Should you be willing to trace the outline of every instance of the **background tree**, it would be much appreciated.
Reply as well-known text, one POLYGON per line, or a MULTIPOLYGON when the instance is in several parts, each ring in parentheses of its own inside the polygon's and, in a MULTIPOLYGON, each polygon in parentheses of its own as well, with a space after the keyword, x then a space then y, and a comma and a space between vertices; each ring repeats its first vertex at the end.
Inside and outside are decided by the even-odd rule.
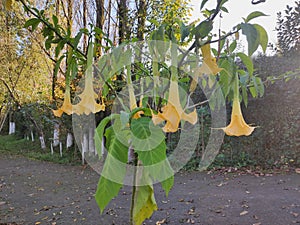
POLYGON ((287 5, 285 11, 284 9, 284 14, 283 16, 281 11, 277 15, 277 23, 278 25, 276 29, 279 32, 277 33, 279 52, 284 55, 293 54, 299 54, 300 52, 300 1, 295 1, 295 6, 293 7, 287 5))

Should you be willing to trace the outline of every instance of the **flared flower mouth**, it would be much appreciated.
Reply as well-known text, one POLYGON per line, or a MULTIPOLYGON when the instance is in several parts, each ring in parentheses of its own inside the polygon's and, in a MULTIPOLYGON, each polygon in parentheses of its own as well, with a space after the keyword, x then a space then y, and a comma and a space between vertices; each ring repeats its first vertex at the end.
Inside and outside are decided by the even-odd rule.
POLYGON ((168 102, 163 108, 162 106, 162 113, 158 112, 156 115, 152 113, 152 120, 155 125, 156 125, 163 122, 163 121, 167 121, 163 129, 164 132, 176 132, 178 129, 181 120, 183 120, 187 121, 192 124, 195 124, 197 121, 197 114, 196 109, 192 112, 188 114, 189 113, 185 113, 181 105, 179 96, 178 83, 175 81, 171 81, 170 85, 170 89, 169 93, 168 102))
POLYGON ((91 78, 87 77, 85 83, 85 87, 83 91, 79 96, 81 100, 80 101, 79 103, 73 106, 74 112, 75 113, 79 115, 84 114, 89 115, 87 114, 94 113, 105 110, 105 106, 104 103, 100 104, 96 103, 97 94, 94 92, 92 80, 91 78))
POLYGON ((63 113, 67 113, 65 114, 71 115, 73 112, 73 105, 71 103, 70 96, 70 92, 67 90, 66 90, 64 98, 64 101, 61 107, 56 110, 52 110, 54 115, 57 117, 61 117, 63 113))
POLYGON ((222 128, 225 133, 230 136, 250 136, 256 127, 251 126, 246 123, 243 117, 241 110, 239 99, 237 97, 235 98, 234 98, 230 124, 227 127, 223 128, 222 128))

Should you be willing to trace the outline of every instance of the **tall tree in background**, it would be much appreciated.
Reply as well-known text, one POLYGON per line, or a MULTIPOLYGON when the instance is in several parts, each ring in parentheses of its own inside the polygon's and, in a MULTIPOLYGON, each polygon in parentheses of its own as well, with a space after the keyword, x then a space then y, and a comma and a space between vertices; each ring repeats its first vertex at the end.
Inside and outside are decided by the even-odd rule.
POLYGON ((138 3, 137 17, 138 22, 137 29, 137 36, 138 40, 142 40, 144 39, 145 27, 146 18, 147 12, 147 4, 146 0, 139 0, 138 3))
POLYGON ((295 2, 296 6, 295 7, 287 6, 284 12, 284 17, 280 11, 277 15, 277 23, 278 25, 276 29, 278 32, 277 34, 279 51, 284 55, 296 54, 300 54, 300 1, 295 2))
MULTIPOLYGON (((105 19, 105 11, 104 0, 96 0, 96 27, 101 28, 99 29, 103 30, 105 19)), ((97 55, 98 57, 102 55, 102 34, 99 34, 97 41, 98 47, 97 51, 97 55)))
POLYGON ((118 0, 118 22, 119 40, 119 44, 123 43, 125 39, 129 35, 129 28, 128 13, 127 0, 118 0))

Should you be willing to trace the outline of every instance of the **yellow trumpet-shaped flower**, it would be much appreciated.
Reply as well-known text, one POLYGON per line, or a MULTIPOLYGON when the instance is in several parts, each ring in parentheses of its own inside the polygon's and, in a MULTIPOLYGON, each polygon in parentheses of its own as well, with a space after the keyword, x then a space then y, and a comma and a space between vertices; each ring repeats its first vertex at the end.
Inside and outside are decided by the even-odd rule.
POLYGON ((211 74, 215 75, 221 71, 222 69, 223 68, 219 68, 216 62, 216 58, 211 55, 211 51, 210 44, 207 44, 203 46, 202 45, 201 50, 203 58, 203 61, 202 66, 201 66, 199 71, 205 74, 211 74))
POLYGON ((70 94, 69 90, 66 90, 64 98, 64 101, 62 105, 59 109, 55 110, 52 110, 54 115, 57 117, 61 117, 64 112, 69 115, 71 115, 73 112, 73 104, 72 106, 70 98, 70 94))
POLYGON ((155 125, 156 125, 164 121, 166 121, 166 123, 163 129, 164 132, 176 132, 178 129, 179 124, 181 120, 183 120, 187 121, 192 124, 195 124, 197 121, 197 116, 196 109, 192 112, 188 114, 184 112, 184 111, 180 103, 178 84, 176 81, 171 81, 170 85, 170 89, 169 93, 168 102, 166 106, 162 107, 162 113, 158 112, 158 114, 156 115, 152 114, 152 120, 155 125))
POLYGON ((222 128, 227 135, 232 136, 250 136, 256 127, 249 126, 245 121, 242 114, 240 105, 239 98, 237 97, 235 97, 233 101, 233 105, 232 109, 231 120, 230 124, 227 127, 223 128, 222 128))
POLYGON ((87 115, 91 113, 95 113, 100 111, 104 111, 105 110, 105 106, 104 103, 100 104, 97 104, 95 100, 97 98, 97 94, 94 92, 92 79, 93 78, 87 77, 85 81, 85 86, 84 90, 79 96, 81 99, 81 101, 77 104, 73 106, 74 111, 75 113, 81 115, 81 114, 85 114, 87 115))
POLYGON ((201 67, 195 68, 193 78, 193 80, 191 84, 190 90, 193 91, 195 90, 198 80, 198 77, 200 77, 204 74, 211 74, 215 75, 221 71, 222 69, 223 68, 219 68, 216 62, 216 58, 211 55, 211 51, 210 44, 205 44, 207 45, 202 46, 201 49, 203 60, 201 67))

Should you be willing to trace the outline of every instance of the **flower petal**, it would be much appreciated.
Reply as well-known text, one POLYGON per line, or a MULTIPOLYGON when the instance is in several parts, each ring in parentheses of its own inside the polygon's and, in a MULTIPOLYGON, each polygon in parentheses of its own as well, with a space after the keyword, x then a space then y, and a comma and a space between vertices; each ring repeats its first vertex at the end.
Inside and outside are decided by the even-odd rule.
POLYGON ((64 98, 64 101, 62 105, 59 109, 55 110, 52 110, 55 116, 57 117, 61 117, 63 113, 64 112, 69 115, 71 115, 73 112, 73 105, 71 103, 70 96, 70 92, 66 90, 64 98))
POLYGON ((233 105, 231 117, 231 121, 229 125, 227 127, 223 128, 222 128, 227 135, 232 136, 250 136, 256 127, 249 126, 245 121, 242 114, 240 106, 239 99, 237 98, 235 98, 233 102, 233 105))
POLYGON ((216 62, 216 58, 211 55, 211 51, 210 44, 207 44, 203 46, 202 45, 201 49, 203 57, 203 61, 202 66, 201 66, 199 71, 200 71, 205 74, 212 74, 216 75, 218 73, 223 69, 221 68, 219 68, 216 62))
POLYGON ((170 86, 168 101, 167 105, 163 107, 162 108, 162 113, 159 112, 156 116, 152 112, 152 118, 153 122, 155 125, 160 123, 164 121, 166 121, 166 123, 163 129, 164 132, 176 132, 178 129, 181 120, 185 120, 193 124, 197 123, 197 115, 196 110, 189 114, 185 113, 181 105, 179 96, 178 83, 174 81, 171 81, 170 86))
POLYGON ((105 110, 105 105, 103 104, 97 104, 95 100, 95 99, 97 96, 97 95, 94 91, 92 81, 92 79, 86 79, 85 85, 85 89, 84 90, 79 96, 81 99, 81 101, 77 104, 73 106, 74 108, 74 112, 79 115, 84 114, 89 115, 87 114, 94 113, 105 110))

